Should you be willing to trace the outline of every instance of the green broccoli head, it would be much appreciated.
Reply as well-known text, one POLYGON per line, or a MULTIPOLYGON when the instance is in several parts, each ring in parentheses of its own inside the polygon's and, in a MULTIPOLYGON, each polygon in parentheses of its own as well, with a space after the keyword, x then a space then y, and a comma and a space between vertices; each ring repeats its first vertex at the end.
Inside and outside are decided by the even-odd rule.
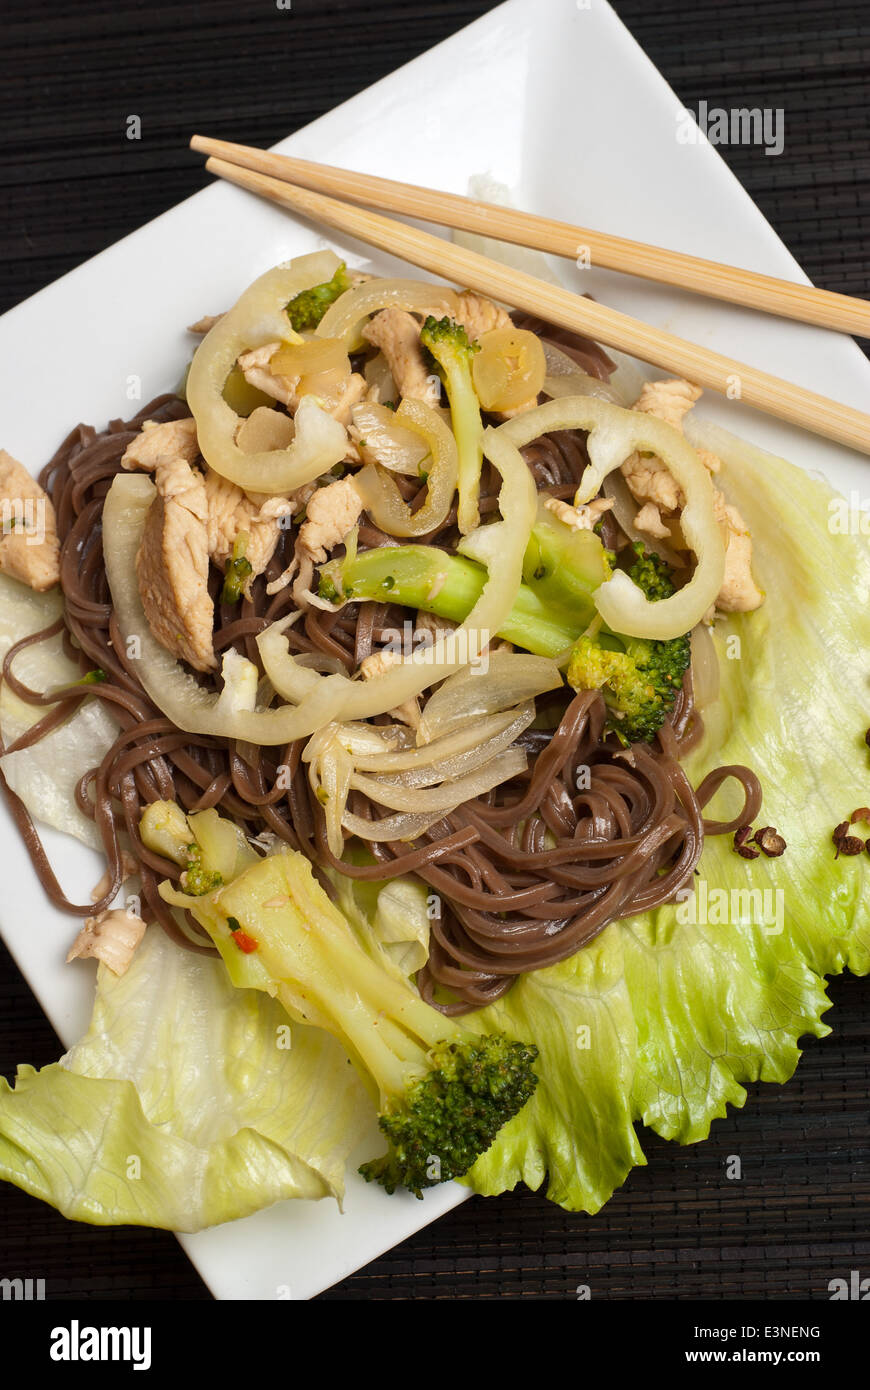
MULTIPOLYGON (((573 649, 567 672, 568 682, 577 689, 597 689, 602 691, 609 713, 608 725, 624 743, 652 740, 672 710, 691 658, 690 638, 688 634, 669 640, 656 640, 622 636, 603 627, 595 637, 582 636, 573 649)), ((667 598, 675 591, 668 565, 659 556, 648 552, 639 544, 634 547, 638 558, 629 571, 629 576, 652 602, 667 598)))
POLYGON ((315 329, 332 303, 351 287, 346 267, 342 261, 331 280, 301 292, 288 302, 285 308, 292 328, 298 332, 315 329))
POLYGON ((362 1168, 365 1178, 379 1182, 391 1192, 401 1185, 420 1195, 423 1188, 465 1173, 494 1140, 500 1128, 520 1110, 535 1090, 535 1047, 497 1034, 478 1034, 426 1004, 409 980, 367 950, 342 913, 314 877, 310 863, 301 853, 288 851, 267 856, 212 893, 185 905, 212 936, 237 984, 265 990, 276 997, 295 1020, 332 1032, 358 1070, 377 1104, 380 1128, 390 1142, 387 1154, 362 1168))
POLYGON ((658 554, 646 550, 642 543, 635 543, 632 548, 638 558, 628 571, 630 577, 651 602, 671 597, 675 590, 669 566, 658 554))
POLYGON ((377 1181, 390 1193, 403 1186, 420 1198, 423 1188, 464 1175, 490 1146, 503 1125, 524 1106, 534 1092, 537 1080, 533 1067, 538 1048, 495 1034, 469 1038, 436 1046, 430 1055, 431 1070, 419 1080, 410 1083, 402 1099, 392 1101, 379 1118, 379 1126, 390 1144, 386 1155, 362 1165, 360 1171, 367 1181, 377 1181))
POLYGON ((201 848, 198 843, 192 842, 186 846, 187 866, 180 878, 180 884, 184 891, 192 896, 203 896, 213 891, 223 884, 222 875, 218 872, 205 867, 201 848))
POLYGON ((446 381, 449 370, 459 367, 470 369, 471 359, 480 349, 479 343, 469 339, 465 327, 459 323, 446 316, 439 320, 430 315, 425 319, 421 331, 421 342, 427 351, 432 366, 446 381))

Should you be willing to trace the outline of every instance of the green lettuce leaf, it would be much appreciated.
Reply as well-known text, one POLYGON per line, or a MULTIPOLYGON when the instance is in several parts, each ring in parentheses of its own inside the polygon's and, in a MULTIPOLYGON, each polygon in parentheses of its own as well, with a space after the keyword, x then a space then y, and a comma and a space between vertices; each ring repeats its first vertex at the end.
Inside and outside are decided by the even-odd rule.
MULTIPOLYGON (((789 846, 782 858, 747 861, 734 853, 730 837, 709 838, 699 867, 694 900, 615 924, 572 960, 520 979, 504 1000, 475 1017, 481 1022, 536 1041, 540 1050, 538 1092, 467 1176, 474 1191, 493 1195, 523 1181, 537 1189, 549 1173, 547 1195, 567 1209, 596 1212, 643 1156, 634 1127, 640 1120, 662 1136, 687 1144, 707 1137, 712 1120, 745 1101, 745 1082, 760 1080, 784 1082, 796 1068, 802 1034, 827 1034, 825 974, 870 971, 870 926, 867 908, 868 854, 836 860, 830 832, 857 807, 870 802, 870 763, 863 736, 870 722, 870 560, 865 540, 837 529, 838 506, 829 487, 787 464, 708 427, 702 441, 724 459, 722 487, 742 512, 754 537, 755 572, 768 600, 755 614, 733 616, 715 629, 722 676, 721 698, 707 716, 706 739, 687 764, 694 782, 717 764, 747 763, 761 776, 766 798, 758 825, 776 825, 789 846)), ((729 813, 723 790, 708 813, 729 813)))
POLYGON ((292 1024, 276 1000, 234 988, 221 961, 177 948, 159 928, 151 927, 122 978, 100 965, 95 1006, 88 1033, 60 1062, 41 1069, 19 1067, 14 1090, 0 1077, 0 1176, 52 1204, 67 1217, 96 1224, 139 1224, 189 1232, 240 1217, 285 1198, 342 1198, 347 1155, 371 1125, 370 1109, 362 1086, 338 1044, 322 1031, 292 1024))

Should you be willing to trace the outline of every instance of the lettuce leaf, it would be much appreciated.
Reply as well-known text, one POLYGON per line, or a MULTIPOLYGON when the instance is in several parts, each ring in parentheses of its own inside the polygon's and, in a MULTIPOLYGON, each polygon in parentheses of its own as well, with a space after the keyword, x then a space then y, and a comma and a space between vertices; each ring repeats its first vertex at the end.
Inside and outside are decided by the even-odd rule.
MULTIPOLYGON (((722 487, 742 511, 754 538, 755 570, 768 601, 754 615, 734 615, 715 629, 722 676, 721 698, 707 716, 707 736, 687 764, 695 784, 715 764, 747 763, 761 776, 766 798, 758 825, 773 824, 789 846, 782 858, 747 861, 734 853, 729 836, 707 840, 693 901, 616 923, 573 959, 521 979, 504 999, 476 1018, 539 1044, 538 1093, 473 1168, 467 1180, 477 1193, 496 1194, 522 1181, 537 1189, 549 1173, 547 1195, 569 1210, 597 1211, 643 1156, 634 1127, 639 1120, 664 1137, 688 1144, 703 1139, 729 1104, 743 1105, 749 1080, 786 1081, 798 1064, 800 1036, 827 1034, 825 974, 870 971, 870 924, 867 907, 868 855, 836 859, 830 833, 853 809, 870 802, 870 764, 863 736, 870 722, 870 558, 863 538, 837 532, 835 496, 824 483, 723 433, 691 427, 724 461, 722 487)), ((710 810, 729 810, 723 791, 710 810)))
MULTIPOLYGON (((88 699, 61 725, 31 747, 0 757, 0 768, 10 788, 22 798, 33 816, 43 823, 70 834, 98 850, 103 846, 94 822, 80 811, 75 801, 75 788, 82 775, 100 762, 118 734, 118 725, 101 702, 88 699)), ((62 611, 62 597, 59 588, 38 594, 10 576, 0 575, 0 660, 4 657, 13 643, 52 624, 62 611)), ((42 691, 80 679, 79 666, 64 652, 60 635, 23 649, 14 660, 14 674, 32 689, 42 691)), ((47 707, 23 702, 4 681, 0 686, 0 725, 4 746, 8 746, 48 712, 47 707)))
POLYGON ((292 1024, 276 1000, 234 988, 221 961, 177 948, 159 928, 151 927, 122 978, 100 964, 94 1013, 86 1036, 60 1061, 41 1070, 20 1066, 14 1090, 0 1077, 0 1176, 53 1205, 67 1217, 95 1224, 139 1224, 189 1232, 243 1216, 285 1198, 342 1198, 347 1155, 371 1125, 371 1110, 362 1086, 338 1044, 322 1031, 292 1024))

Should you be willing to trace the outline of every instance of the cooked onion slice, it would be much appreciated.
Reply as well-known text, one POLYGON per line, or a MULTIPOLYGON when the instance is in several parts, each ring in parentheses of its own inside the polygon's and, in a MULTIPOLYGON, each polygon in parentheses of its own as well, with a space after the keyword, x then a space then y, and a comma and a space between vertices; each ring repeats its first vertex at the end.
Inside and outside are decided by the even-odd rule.
POLYGON ((428 476, 428 490, 425 502, 414 513, 402 497, 395 482, 370 463, 355 475, 354 482, 363 499, 366 509, 379 528, 392 536, 409 537, 421 536, 443 524, 452 505, 457 483, 458 467, 457 448, 453 434, 440 416, 426 404, 417 400, 405 399, 394 418, 423 441, 424 453, 431 454, 428 476))
POLYGON ((360 436, 357 446, 364 461, 377 464, 393 472, 417 477, 420 473, 420 466, 429 453, 430 445, 424 434, 400 423, 401 413, 386 406, 370 402, 365 402, 352 409, 352 421, 360 436))
POLYGON ((642 412, 628 410, 597 399, 574 396, 546 403, 499 426, 496 434, 520 447, 549 432, 562 429, 588 430, 587 447, 590 459, 574 500, 577 505, 591 501, 598 493, 605 478, 636 451, 650 453, 660 459, 679 484, 686 498, 680 521, 686 544, 695 553, 697 564, 689 582, 669 598, 651 602, 623 571, 618 571, 594 592, 593 599, 600 615, 613 631, 633 636, 667 640, 692 630, 715 601, 722 584, 725 559, 724 544, 713 510, 713 489, 709 473, 688 441, 670 425, 642 412))
POLYGON ((186 398, 196 422, 198 445, 209 466, 244 489, 269 494, 287 492, 317 478, 344 458, 347 451, 347 431, 310 397, 303 397, 295 415, 295 435, 288 448, 245 453, 236 442, 236 432, 242 421, 223 397, 224 385, 240 354, 274 340, 289 340, 293 335, 284 307, 297 294, 331 278, 340 263, 332 252, 324 251, 300 257, 265 273, 244 292, 234 307, 223 315, 202 341, 193 358, 186 384, 186 398))
POLYGON ((361 283, 346 291, 329 307, 315 331, 317 337, 328 337, 342 340, 347 351, 355 351, 367 344, 361 336, 361 328, 371 315, 386 307, 394 307, 421 313, 439 309, 451 315, 455 314, 458 304, 458 295, 448 287, 417 280, 398 278, 376 278, 361 283))

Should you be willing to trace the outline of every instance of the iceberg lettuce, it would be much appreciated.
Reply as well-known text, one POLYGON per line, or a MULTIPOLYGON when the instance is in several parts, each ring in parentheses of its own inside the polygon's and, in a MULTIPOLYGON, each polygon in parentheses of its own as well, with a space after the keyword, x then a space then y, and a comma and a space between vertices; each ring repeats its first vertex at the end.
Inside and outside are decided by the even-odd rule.
POLYGON ((714 765, 746 762, 760 775, 765 795, 760 824, 776 825, 789 846, 782 858, 747 861, 734 853, 730 837, 709 838, 698 870, 695 899, 614 924, 570 961, 520 979, 504 1000, 477 1016, 488 1025, 538 1043, 539 1090, 466 1177, 475 1192, 494 1195, 522 1181, 537 1189, 548 1175, 547 1195, 569 1210, 597 1211, 643 1156, 634 1125, 638 1122, 681 1144, 701 1141, 728 1104, 743 1105, 749 1080, 786 1081, 796 1068, 801 1034, 827 1034, 825 974, 870 971, 870 917, 867 906, 868 855, 835 859, 831 830, 870 798, 870 762, 863 736, 870 722, 870 555, 863 537, 838 532, 831 489, 785 462, 708 428, 703 442, 723 457, 723 488, 744 515, 755 540, 755 571, 768 600, 756 614, 731 617, 715 631, 722 676, 720 699, 708 714, 706 738, 687 764, 695 783, 714 765))
POLYGON ((14 1090, 0 1077, 0 1177, 53 1204, 67 1217, 95 1224, 138 1224, 189 1232, 240 1217, 287 1198, 342 1198, 347 1154, 371 1126, 371 1110, 362 1086, 339 1045, 327 1033, 290 1022, 280 1003, 253 992, 235 990, 220 960, 180 949, 153 926, 121 978, 99 965, 96 1001, 88 1033, 61 1061, 38 1070, 20 1066, 14 1090))

